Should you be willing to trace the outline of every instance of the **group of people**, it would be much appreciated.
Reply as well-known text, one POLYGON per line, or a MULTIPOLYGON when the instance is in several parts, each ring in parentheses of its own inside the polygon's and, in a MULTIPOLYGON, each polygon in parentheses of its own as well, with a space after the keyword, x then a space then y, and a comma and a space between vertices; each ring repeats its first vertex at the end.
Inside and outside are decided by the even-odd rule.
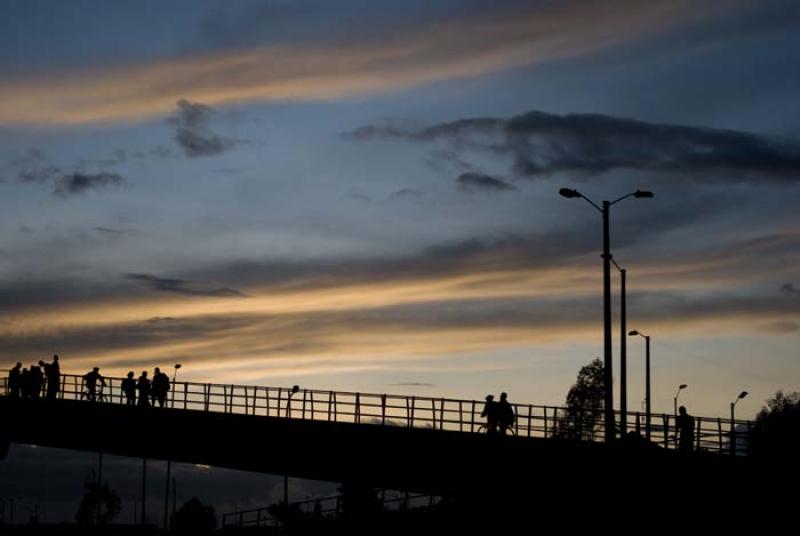
POLYGON ((52 400, 57 398, 61 388, 61 377, 59 359, 59 355, 54 355, 51 363, 46 363, 42 360, 26 369, 22 368, 22 363, 18 362, 11 370, 8 377, 8 388, 10 397, 28 399, 40 399, 44 392, 44 398, 52 400))
POLYGON ((486 423, 487 433, 493 435, 495 434, 506 435, 511 428, 515 421, 515 416, 513 408, 507 399, 507 393, 503 392, 500 396, 500 400, 495 403, 493 395, 487 395, 485 399, 486 401, 481 416, 486 418, 486 423))
POLYGON ((157 367, 155 367, 152 380, 148 379, 148 375, 147 371, 143 371, 137 380, 134 379, 134 372, 130 370, 122 383, 122 390, 126 397, 126 404, 130 406, 136 405, 143 407, 155 406, 164 407, 170 387, 170 381, 168 376, 157 367))
MULTIPOLYGON (((19 362, 10 370, 8 378, 8 391, 11 398, 34 399, 44 398, 50 400, 57 399, 61 390, 61 376, 59 356, 54 355, 50 364, 40 360, 37 365, 33 365, 25 370, 19 362)), ((121 385, 122 392, 125 396, 127 405, 144 407, 155 406, 164 407, 170 387, 170 378, 156 367, 151 381, 148 377, 148 372, 143 370, 138 380, 134 379, 134 371, 129 372, 121 385)), ((98 367, 94 367, 91 371, 82 376, 83 386, 80 397, 90 401, 105 401, 105 396, 103 391, 107 384, 98 367)))

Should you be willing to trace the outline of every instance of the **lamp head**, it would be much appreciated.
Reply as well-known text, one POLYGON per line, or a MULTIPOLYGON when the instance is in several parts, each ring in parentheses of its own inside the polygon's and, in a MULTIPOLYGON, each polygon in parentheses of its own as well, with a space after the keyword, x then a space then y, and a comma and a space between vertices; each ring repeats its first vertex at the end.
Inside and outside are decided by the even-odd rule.
POLYGON ((740 400, 744 398, 748 395, 748 392, 746 391, 742 391, 738 396, 737 400, 740 400))
POLYGON ((180 364, 175 364, 174 367, 176 370, 181 368, 183 366, 180 364))
POLYGON ((636 330, 632 330, 627 334, 630 336, 635 336, 639 335, 639 332, 636 330))
POLYGON ((298 385, 294 385, 291 390, 292 394, 297 394, 295 393, 299 392, 300 388, 298 385))
POLYGON ((582 197, 582 193, 581 195, 577 190, 565 188, 562 188, 558 191, 560 195, 566 198, 578 198, 582 197))
POLYGON ((679 390, 682 390, 689 386, 686 384, 682 384, 679 386, 679 390))
POLYGON ((637 198, 653 198, 654 196, 653 192, 648 191, 638 190, 638 188, 636 192, 634 192, 633 196, 637 198))

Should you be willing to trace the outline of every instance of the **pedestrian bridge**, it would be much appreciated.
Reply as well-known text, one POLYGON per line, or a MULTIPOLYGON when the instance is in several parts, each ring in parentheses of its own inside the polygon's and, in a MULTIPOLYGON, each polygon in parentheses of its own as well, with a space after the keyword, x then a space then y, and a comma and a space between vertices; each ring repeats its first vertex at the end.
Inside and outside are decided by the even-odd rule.
MULTIPOLYGON (((443 494, 528 480, 562 482, 565 475, 589 464, 601 471, 621 471, 627 466, 633 476, 639 469, 635 460, 649 459, 663 467, 696 465, 713 471, 744 464, 746 456, 731 456, 730 436, 733 429, 742 440, 751 423, 718 418, 696 417, 696 455, 686 457, 675 451, 674 416, 655 413, 650 420, 653 444, 601 444, 603 415, 580 415, 580 440, 564 435, 564 408, 526 404, 512 404, 517 417, 510 436, 487 435, 480 415, 484 403, 472 400, 245 385, 181 382, 173 383, 165 408, 127 406, 121 388, 122 378, 105 378, 106 385, 95 401, 86 400, 80 375, 62 375, 60 392, 57 400, 11 398, 6 381, 0 386, 0 410, 4 450, 13 442, 152 459, 160 459, 335 482, 352 481, 379 488, 443 494)), ((641 412, 626 415, 629 429, 644 432, 645 418, 641 412)), ((737 454, 744 454, 744 441, 739 441, 737 454)))

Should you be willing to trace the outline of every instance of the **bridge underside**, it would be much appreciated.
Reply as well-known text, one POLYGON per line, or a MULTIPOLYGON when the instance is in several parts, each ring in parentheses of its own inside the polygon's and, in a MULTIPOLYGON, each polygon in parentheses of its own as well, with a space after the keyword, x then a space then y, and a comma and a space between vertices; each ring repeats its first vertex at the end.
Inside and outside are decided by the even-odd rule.
POLYGON ((326 422, 184 410, 142 408, 67 400, 49 401, 25 401, 0 397, 1 449, 14 442, 151 459, 169 460, 317 480, 355 483, 366 486, 472 498, 480 503, 488 497, 512 497, 544 506, 559 501, 582 498, 598 505, 613 501, 694 500, 699 502, 723 495, 755 499, 771 481, 773 468, 748 459, 702 454, 683 456, 677 452, 545 439, 501 437, 434 430, 360 424, 326 422), (608 493, 613 486, 614 500, 608 493))

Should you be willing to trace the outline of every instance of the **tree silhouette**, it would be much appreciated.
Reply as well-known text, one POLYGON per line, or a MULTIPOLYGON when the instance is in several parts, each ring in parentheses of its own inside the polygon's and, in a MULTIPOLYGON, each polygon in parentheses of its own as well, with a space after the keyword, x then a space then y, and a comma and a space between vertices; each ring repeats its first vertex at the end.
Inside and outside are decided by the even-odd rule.
POLYGON ((80 503, 76 516, 76 521, 82 525, 104 525, 109 523, 119 514, 121 507, 121 502, 115 491, 111 489, 107 483, 101 485, 92 475, 84 484, 86 492, 80 503))
POLYGON ((171 522, 171 527, 174 532, 189 533, 200 533, 215 530, 217 523, 214 507, 208 505, 204 505, 197 497, 193 497, 181 506, 179 510, 172 515, 171 522))
POLYGON ((604 386, 604 366, 600 358, 596 358, 587 365, 582 367, 577 376, 576 383, 569 389, 566 399, 565 408, 559 416, 555 433, 557 437, 587 440, 594 439, 597 426, 603 415, 605 393, 604 386))
POLYGON ((786 394, 779 389, 773 398, 766 400, 767 404, 758 414, 754 425, 751 431, 749 447, 751 454, 759 456, 783 457, 796 456, 800 449, 800 392, 794 392, 786 394))

